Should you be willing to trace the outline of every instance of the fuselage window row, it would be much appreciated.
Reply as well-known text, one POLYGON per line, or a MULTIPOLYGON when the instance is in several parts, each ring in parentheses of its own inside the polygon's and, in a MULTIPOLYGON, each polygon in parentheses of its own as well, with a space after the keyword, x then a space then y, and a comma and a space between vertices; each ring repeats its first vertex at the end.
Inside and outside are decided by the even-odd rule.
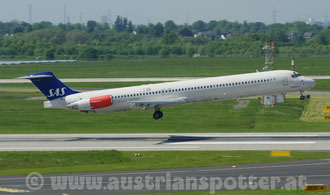
POLYGON ((274 81, 276 81, 276 78, 272 78, 270 79, 263 79, 251 81, 245 81, 229 83, 212 85, 202 86, 194 87, 182 88, 165 90, 152 92, 143 93, 139 93, 126 95, 122 95, 114 96, 114 99, 134 97, 149 95, 152 95, 164 93, 178 92, 190 90, 195 90, 204 89, 209 88, 207 89, 231 86, 236 86, 250 84, 264 83, 274 81))

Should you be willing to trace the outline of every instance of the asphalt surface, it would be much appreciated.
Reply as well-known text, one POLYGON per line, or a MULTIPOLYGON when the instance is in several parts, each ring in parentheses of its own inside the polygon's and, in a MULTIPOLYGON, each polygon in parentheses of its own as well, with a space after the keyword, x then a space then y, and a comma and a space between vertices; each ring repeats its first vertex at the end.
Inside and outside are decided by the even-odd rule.
POLYGON ((42 175, 42 179, 31 176, 10 176, 0 177, 0 194, 6 195, 14 192, 18 194, 38 194, 42 195, 47 194, 53 195, 66 194, 71 195, 100 194, 148 193, 184 191, 193 191, 234 190, 259 189, 290 189, 301 188, 305 184, 323 184, 330 185, 330 159, 319 159, 317 160, 309 160, 275 163, 236 165, 225 166, 209 167, 186 168, 155 170, 150 170, 111 172, 84 173, 70 174, 42 175), (94 186, 83 182, 89 179, 95 181, 94 186), (201 181, 204 181, 203 186, 201 181))
MULTIPOLYGON (((182 81, 184 80, 199 79, 204 77, 168 77, 166 78, 61 78, 62 83, 63 82, 150 82, 169 81, 182 81)), ((30 83, 30 80, 26 79, 0 79, 0 83, 30 83)), ((330 75, 326 76, 308 76, 308 78, 315 79, 330 79, 330 75)))
POLYGON ((330 151, 330 133, 322 133, 309 132, 305 133, 163 133, 117 134, 4 134, 0 135, 0 151, 71 151, 94 150, 108 150, 131 151, 150 151, 193 150, 284 150, 293 150, 326 151, 330 151))

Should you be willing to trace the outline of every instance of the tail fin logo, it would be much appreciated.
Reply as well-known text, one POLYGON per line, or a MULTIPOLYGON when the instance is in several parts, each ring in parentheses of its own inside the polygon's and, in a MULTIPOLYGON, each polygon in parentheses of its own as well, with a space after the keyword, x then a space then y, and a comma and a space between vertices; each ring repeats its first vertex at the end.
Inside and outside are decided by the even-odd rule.
POLYGON ((56 96, 56 97, 60 96, 64 96, 65 95, 65 91, 66 87, 61 87, 63 88, 50 89, 49 91, 49 95, 47 95, 48 98, 56 96))

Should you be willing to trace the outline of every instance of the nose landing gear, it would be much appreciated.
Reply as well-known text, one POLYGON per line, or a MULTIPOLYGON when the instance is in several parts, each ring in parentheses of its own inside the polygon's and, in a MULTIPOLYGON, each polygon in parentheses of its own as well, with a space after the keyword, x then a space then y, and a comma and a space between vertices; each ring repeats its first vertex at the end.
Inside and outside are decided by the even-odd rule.
POLYGON ((300 99, 300 100, 304 100, 307 96, 308 100, 310 97, 310 95, 306 95, 306 96, 303 95, 304 91, 300 91, 300 96, 301 94, 300 99))

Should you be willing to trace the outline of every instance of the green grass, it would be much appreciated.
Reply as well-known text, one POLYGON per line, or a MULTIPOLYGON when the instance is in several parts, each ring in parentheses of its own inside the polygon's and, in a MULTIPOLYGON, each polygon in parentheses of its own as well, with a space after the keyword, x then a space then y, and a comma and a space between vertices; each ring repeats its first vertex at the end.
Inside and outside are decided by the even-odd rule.
POLYGON ((34 97, 44 96, 39 92, 0 92, 0 133, 125 133, 136 133, 140 132, 147 133, 166 133, 171 132, 175 133, 194 132, 274 132, 330 131, 330 122, 305 122, 299 119, 303 112, 307 107, 309 100, 302 101, 297 98, 288 98, 286 104, 278 104, 273 108, 267 108, 260 104, 258 100, 252 98, 246 109, 234 110, 233 107, 238 101, 232 100, 191 104, 168 108, 163 109, 164 117, 160 120, 155 120, 152 118, 153 110, 144 110, 99 114, 74 112, 74 111, 51 109, 43 109, 43 100, 25 100, 34 97))
POLYGON ((314 96, 310 101, 310 102, 304 111, 300 119, 304 121, 311 122, 328 122, 327 120, 323 120, 324 113, 321 112, 323 109, 330 105, 330 96, 314 96))
POLYGON ((320 79, 319 80, 315 80, 316 82, 316 86, 310 90, 315 91, 330 91, 330 79, 320 79))
MULTIPOLYGON (((49 70, 54 72, 59 78, 98 78, 103 77, 107 78, 116 77, 185 77, 189 76, 196 77, 200 77, 215 76, 254 72, 256 69, 261 70, 264 65, 264 58, 228 57, 220 57, 218 58, 176 58, 154 59, 132 60, 95 61, 79 61, 71 63, 59 63, 37 64, 11 65, 4 65, 0 66, 0 79, 13 78, 37 72, 49 70)), ((329 65, 330 57, 309 57, 307 58, 296 58, 296 70, 304 75, 326 75, 330 74, 330 67, 329 65)), ((290 58, 285 58, 276 58, 275 65, 277 69, 290 69, 290 58)))
POLYGON ((91 151, 71 152, 0 152, 0 175, 21 175, 28 174, 35 171, 42 174, 61 173, 87 172, 106 171, 140 170, 174 168, 211 166, 232 165, 262 163, 278 162, 298 160, 328 158, 330 157, 330 153, 326 153, 312 152, 308 153, 304 152, 291 152, 291 157, 270 157, 269 151, 156 151, 140 152, 142 157, 135 157, 133 152, 105 151, 91 151))

